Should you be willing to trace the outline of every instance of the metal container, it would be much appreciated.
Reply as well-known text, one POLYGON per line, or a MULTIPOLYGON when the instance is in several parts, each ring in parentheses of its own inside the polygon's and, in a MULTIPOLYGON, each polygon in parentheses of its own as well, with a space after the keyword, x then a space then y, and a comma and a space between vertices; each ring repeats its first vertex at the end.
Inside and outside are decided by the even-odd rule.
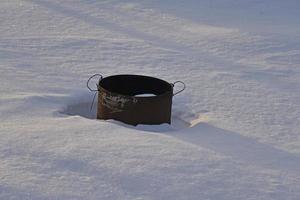
POLYGON ((152 77, 139 75, 116 75, 103 78, 101 74, 96 74, 89 79, 87 85, 90 90, 98 92, 98 100, 97 119, 101 119, 105 120, 112 119, 120 121, 131 125, 146 124, 152 125, 154 124, 171 123, 172 100, 173 96, 181 92, 185 89, 184 83, 180 81, 173 83, 169 83, 160 79, 152 77), (89 86, 89 81, 96 76, 100 76, 97 86, 97 90, 92 90, 89 86), (184 87, 174 95, 173 90, 175 83, 181 83, 184 87))

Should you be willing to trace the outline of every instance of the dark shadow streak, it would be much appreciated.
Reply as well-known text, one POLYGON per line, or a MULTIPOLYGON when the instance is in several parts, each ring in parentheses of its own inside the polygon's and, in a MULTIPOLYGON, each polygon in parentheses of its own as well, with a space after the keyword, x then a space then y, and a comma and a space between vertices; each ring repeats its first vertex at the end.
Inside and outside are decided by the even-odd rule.
POLYGON ((201 146, 212 150, 219 153, 229 156, 238 161, 251 165, 256 166, 260 166, 266 168, 290 172, 295 174, 300 175, 300 156, 295 154, 290 153, 259 142, 251 138, 246 137, 236 133, 218 128, 205 123, 201 123, 191 128, 187 128, 186 130, 169 134, 167 135, 172 136, 186 142, 201 146))
POLYGON ((126 35, 133 38, 139 39, 145 41, 150 44, 154 44, 158 46, 163 46, 160 44, 164 44, 164 49, 166 45, 171 47, 166 47, 172 49, 176 48, 175 49, 179 48, 179 46, 175 44, 166 44, 166 41, 156 36, 144 33, 138 31, 132 27, 123 27, 111 22, 105 21, 103 19, 99 19, 97 18, 76 10, 73 10, 64 6, 60 5, 58 5, 49 1, 31 0, 25 0, 31 2, 32 2, 38 5, 46 8, 55 12, 71 17, 78 19, 88 24, 94 25, 99 27, 103 27, 109 30, 126 35))

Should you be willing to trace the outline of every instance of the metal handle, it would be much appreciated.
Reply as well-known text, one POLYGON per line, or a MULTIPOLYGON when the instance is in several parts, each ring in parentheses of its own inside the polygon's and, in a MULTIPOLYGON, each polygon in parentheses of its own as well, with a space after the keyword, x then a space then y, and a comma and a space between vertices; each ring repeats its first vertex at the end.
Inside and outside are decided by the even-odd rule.
POLYGON ((174 88, 177 83, 178 83, 182 84, 183 88, 180 90, 174 93, 173 96, 174 96, 182 92, 186 89, 186 86, 184 82, 180 81, 177 81, 171 84, 173 88, 174 88))
POLYGON ((91 92, 95 92, 92 102, 90 109, 90 111, 92 111, 95 99, 96 96, 98 91, 99 91, 99 86, 100 82, 103 78, 104 77, 100 74, 96 74, 92 75, 88 80, 87 83, 87 87, 91 92), (98 76, 100 77, 98 83, 96 84, 97 88, 98 89, 93 89, 89 86, 89 82, 95 77, 96 77, 98 76))
POLYGON ((100 82, 103 78, 104 77, 100 74, 95 74, 93 75, 88 79, 87 84, 87 88, 92 92, 97 92, 98 90, 98 89, 100 82), (100 77, 98 83, 97 85, 96 83, 97 89, 92 89, 89 85, 89 83, 91 80, 92 79, 95 77, 99 76, 100 77))

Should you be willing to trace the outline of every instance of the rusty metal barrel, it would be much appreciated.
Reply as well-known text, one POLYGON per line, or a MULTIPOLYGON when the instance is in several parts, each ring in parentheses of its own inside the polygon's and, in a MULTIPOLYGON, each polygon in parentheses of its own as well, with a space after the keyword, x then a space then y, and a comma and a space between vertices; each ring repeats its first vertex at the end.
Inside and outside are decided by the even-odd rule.
POLYGON ((88 88, 93 91, 89 86, 89 82, 93 77, 98 76, 100 77, 97 84, 98 100, 97 119, 107 120, 112 119, 120 121, 131 125, 146 124, 150 125, 167 123, 171 125, 172 102, 173 96, 181 92, 185 89, 184 83, 180 81, 173 83, 169 83, 163 80, 154 77, 139 75, 114 75, 103 78, 103 75, 97 74, 90 78, 87 84, 88 88), (175 83, 181 83, 183 87, 179 92, 173 93, 175 83))

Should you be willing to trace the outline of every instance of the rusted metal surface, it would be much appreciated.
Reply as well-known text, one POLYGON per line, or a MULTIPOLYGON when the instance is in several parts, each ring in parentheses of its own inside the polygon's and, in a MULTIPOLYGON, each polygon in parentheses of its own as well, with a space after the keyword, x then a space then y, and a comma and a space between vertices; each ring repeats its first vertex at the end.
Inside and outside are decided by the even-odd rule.
POLYGON ((124 122, 125 123, 133 125, 144 124, 154 124, 171 123, 172 102, 174 85, 163 80, 152 77, 137 75, 117 75, 104 78, 101 77, 97 85, 98 89, 98 102, 97 119, 101 119, 105 120, 112 119, 124 122), (151 96, 136 96, 142 94, 154 94, 151 96))

